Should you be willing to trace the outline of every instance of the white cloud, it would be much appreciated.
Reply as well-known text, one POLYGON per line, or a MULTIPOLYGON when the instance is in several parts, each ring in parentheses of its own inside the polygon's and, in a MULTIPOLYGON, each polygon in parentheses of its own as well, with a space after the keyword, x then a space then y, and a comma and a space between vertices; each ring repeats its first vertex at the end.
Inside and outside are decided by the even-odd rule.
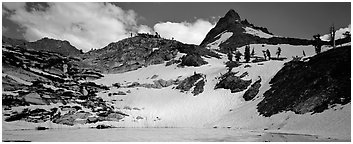
MULTIPOLYGON (((335 36, 335 40, 344 38, 345 36, 343 34, 348 31, 351 32, 351 24, 350 24, 345 28, 341 28, 337 30, 336 29, 335 36)), ((331 38, 330 34, 326 34, 320 37, 322 39, 320 40, 326 41, 330 41, 330 36, 331 38)))
POLYGON ((109 3, 67 3, 63 2, 53 3, 48 3, 49 7, 44 10, 37 10, 27 11, 24 3, 6 2, 2 5, 12 12, 8 18, 22 27, 25 31, 24 36, 27 41, 34 41, 46 37, 63 40, 67 40, 74 46, 85 51, 87 51, 93 48, 97 49, 102 48, 112 42, 114 42, 130 36, 130 32, 149 33, 153 34, 156 30, 162 37, 171 39, 172 37, 176 40, 186 43, 195 44, 200 44, 208 32, 214 25, 208 21, 199 19, 192 23, 186 22, 177 23, 175 22, 161 22, 154 25, 153 29, 145 25, 137 25, 136 21, 137 15, 133 10, 124 10, 117 6, 109 3))
POLYGON ((102 48, 112 42, 120 40, 129 36, 129 31, 136 29, 136 13, 130 9, 126 11, 117 6, 107 3, 66 3, 62 2, 56 3, 49 3, 49 7, 44 11, 34 11, 30 12, 26 11, 24 3, 9 3, 3 3, 6 8, 15 12, 8 18, 17 23, 22 27, 25 28, 25 32, 24 36, 27 40, 32 41, 47 37, 64 40, 68 40, 74 46, 85 51, 89 50, 92 48, 102 48))
POLYGON ((140 25, 138 29, 138 33, 147 33, 152 34, 155 32, 151 29, 153 28, 148 27, 150 26, 144 25, 140 25))
POLYGON ((194 23, 183 22, 179 23, 169 22, 164 22, 158 23, 154 26, 154 30, 159 33, 162 37, 168 38, 172 38, 172 37, 176 40, 186 43, 193 44, 200 44, 205 37, 208 32, 215 26, 209 22, 201 19, 197 19, 194 23))

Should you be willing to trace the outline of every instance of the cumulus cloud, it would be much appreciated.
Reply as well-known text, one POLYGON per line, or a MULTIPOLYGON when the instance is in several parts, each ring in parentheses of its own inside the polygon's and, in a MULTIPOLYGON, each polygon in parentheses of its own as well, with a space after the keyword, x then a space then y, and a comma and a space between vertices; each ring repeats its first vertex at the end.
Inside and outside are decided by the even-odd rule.
MULTIPOLYGON (((351 24, 350 24, 345 28, 341 28, 337 30, 336 29, 335 36, 335 40, 344 38, 344 36, 345 38, 344 33, 348 31, 351 32, 351 24)), ((330 34, 326 34, 320 37, 322 39, 320 40, 326 41, 330 41, 330 36, 331 38, 330 34)))
POLYGON ((208 32, 214 27, 214 25, 208 21, 200 19, 199 19, 192 23, 186 22, 177 23, 173 22, 161 22, 154 25, 154 31, 158 32, 162 37, 168 38, 172 38, 172 37, 176 40, 186 43, 193 44, 200 44, 205 37, 208 32))
POLYGON ((3 4, 3 15, 4 13, 4 7, 8 15, 6 17, 19 25, 24 31, 24 38, 29 41, 35 41, 44 37, 46 37, 63 40, 67 40, 74 46, 85 51, 87 51, 93 48, 101 48, 113 42, 129 37, 131 32, 146 33, 154 34, 152 33, 157 32, 164 38, 174 38, 174 39, 185 43, 198 44, 203 40, 207 33, 214 25, 208 21, 202 19, 198 19, 194 22, 159 22, 152 28, 146 25, 136 25, 137 14, 132 10, 124 10, 117 6, 109 3, 67 3, 63 2, 57 3, 49 3, 45 5, 41 5, 37 8, 29 8, 27 3, 5 2, 3 4))
POLYGON ((155 32, 151 29, 153 28, 148 27, 150 26, 144 25, 140 25, 137 32, 140 33, 147 33, 152 34, 155 32))
POLYGON ((136 13, 132 10, 124 10, 117 6, 107 3, 48 3, 49 7, 43 11, 37 10, 28 12, 25 7, 25 3, 15 3, 11 2, 2 4, 9 10, 13 12, 9 17, 9 19, 19 24, 23 28, 25 29, 24 37, 30 41, 34 41, 46 37, 64 40, 68 40, 71 44, 80 49, 86 51, 92 48, 101 48, 112 42, 120 40, 129 36, 129 32, 137 28, 136 19, 136 13))

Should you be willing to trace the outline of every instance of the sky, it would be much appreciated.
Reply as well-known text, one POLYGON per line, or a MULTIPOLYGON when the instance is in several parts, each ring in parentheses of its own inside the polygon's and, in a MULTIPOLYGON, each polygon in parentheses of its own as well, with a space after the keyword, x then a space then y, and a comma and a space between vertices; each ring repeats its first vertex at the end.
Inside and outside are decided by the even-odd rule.
POLYGON ((335 25, 336 29, 350 27, 351 21, 351 4, 348 2, 338 2, 334 3, 330 2, 280 2, 199 2, 125 2, 103 3, 69 3, 65 2, 55 3, 26 3, 2 2, 2 32, 3 36, 34 41, 46 37, 63 40, 67 40, 77 48, 87 51, 92 48, 96 49, 104 47, 110 43, 129 37, 131 33, 143 32, 152 33, 157 32, 164 38, 173 38, 184 43, 199 44, 204 38, 209 30, 213 28, 221 16, 222 18, 229 9, 233 9, 240 15, 241 19, 245 19, 257 26, 266 27, 269 31, 278 36, 311 39, 314 34, 327 34, 331 25, 335 25))

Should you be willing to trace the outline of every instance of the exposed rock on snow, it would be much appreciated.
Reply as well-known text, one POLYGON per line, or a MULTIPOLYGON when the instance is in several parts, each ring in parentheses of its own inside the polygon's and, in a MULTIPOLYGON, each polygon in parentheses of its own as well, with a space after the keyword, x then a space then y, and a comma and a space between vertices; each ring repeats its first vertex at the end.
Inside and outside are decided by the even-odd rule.
POLYGON ((190 55, 190 54, 187 55, 182 57, 181 60, 182 60, 180 65, 183 66, 196 66, 194 67, 200 66, 208 63, 202 59, 201 56, 193 54, 190 55))
POLYGON ((253 99, 258 93, 261 86, 261 77, 259 77, 259 79, 252 84, 248 90, 244 93, 243 97, 245 101, 248 101, 253 99))
POLYGON ((216 84, 215 89, 223 88, 226 89, 230 89, 232 94, 233 93, 234 93, 242 91, 246 89, 251 84, 252 80, 244 80, 240 78, 244 76, 234 76, 238 73, 230 72, 228 72, 218 78, 219 80, 220 81, 216 84))
POLYGON ((255 30, 255 29, 249 27, 245 27, 245 33, 260 37, 261 38, 270 38, 274 36, 263 32, 259 30, 255 30))
POLYGON ((204 75, 200 73, 193 73, 195 74, 191 76, 186 78, 180 82, 176 89, 178 89, 182 92, 186 92, 190 90, 193 86, 194 88, 192 92, 194 96, 195 96, 203 92, 204 88, 203 88, 205 84, 205 75, 204 75))

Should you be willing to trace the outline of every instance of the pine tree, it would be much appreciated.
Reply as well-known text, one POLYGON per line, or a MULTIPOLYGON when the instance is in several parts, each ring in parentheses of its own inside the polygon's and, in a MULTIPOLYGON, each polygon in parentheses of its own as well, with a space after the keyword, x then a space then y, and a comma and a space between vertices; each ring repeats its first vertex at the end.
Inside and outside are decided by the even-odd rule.
POLYGON ((320 37, 320 35, 318 34, 313 36, 315 40, 314 46, 315 44, 315 50, 316 54, 320 53, 321 51, 321 47, 322 43, 320 37))
POLYGON ((238 49, 235 53, 235 57, 237 62, 239 61, 242 55, 239 51, 238 49))
POLYGON ((249 62, 250 60, 250 46, 247 45, 245 48, 244 57, 246 62, 249 62))
POLYGON ((333 24, 330 29, 330 40, 332 43, 333 48, 337 47, 336 46, 335 43, 335 28, 333 24))
POLYGON ((229 61, 233 61, 233 55, 231 50, 229 48, 227 55, 229 61))

